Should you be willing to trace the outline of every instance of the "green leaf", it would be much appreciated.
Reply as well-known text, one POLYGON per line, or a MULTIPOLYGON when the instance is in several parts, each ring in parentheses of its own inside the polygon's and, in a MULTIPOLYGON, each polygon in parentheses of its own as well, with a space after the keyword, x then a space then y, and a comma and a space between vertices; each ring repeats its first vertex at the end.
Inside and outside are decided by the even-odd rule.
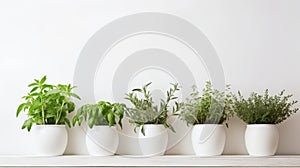
POLYGON ((141 129, 141 133, 145 136, 144 124, 143 126, 142 124, 141 129))
POLYGON ((88 121, 88 126, 91 128, 93 128, 95 122, 95 118, 90 118, 88 121))
POLYGON ((34 93, 30 94, 31 97, 36 96, 40 96, 40 93, 34 93))
POLYGON ((167 128, 169 128, 173 133, 177 133, 176 132, 173 126, 172 125, 168 125, 167 128))
POLYGON ((72 120, 72 125, 75 126, 77 121, 78 121, 78 117, 79 116, 75 115, 72 120))
POLYGON ((151 82, 150 82, 146 84, 145 87, 147 87, 153 83, 151 82))
POLYGON ((113 113, 108 113, 107 118, 109 125, 110 126, 114 126, 115 124, 115 117, 113 113))
POLYGON ((122 119, 119 119, 118 125, 119 124, 121 129, 123 129, 122 119))
POLYGON ((47 78, 45 75, 40 81, 39 83, 42 84, 44 84, 47 78))
MULTIPOLYGON (((46 113, 45 116, 45 118, 55 118, 56 117, 56 113, 46 113)), ((54 111, 53 109, 52 111, 54 111)), ((39 114, 39 111, 38 112, 39 114)))
POLYGON ((33 123, 33 121, 30 117, 30 119, 25 120, 22 126, 22 129, 27 128, 28 132, 30 131, 33 123))
POLYGON ((36 83, 32 83, 28 85, 28 87, 37 86, 39 85, 36 83))
POLYGON ((78 120, 78 125, 80 126, 82 123, 84 119, 84 117, 82 115, 78 120))
POLYGON ((52 94, 56 94, 61 93, 61 91, 57 89, 55 89, 48 91, 46 94, 46 96, 48 96, 52 94))
POLYGON ((71 96, 80 100, 82 99, 78 96, 78 95, 74 93, 70 93, 71 96))
POLYGON ((50 88, 51 89, 55 86, 48 84, 44 84, 43 86, 44 90, 46 88, 50 88))
POLYGON ((71 128, 71 124, 69 120, 70 119, 65 118, 65 123, 69 126, 67 127, 71 128))
POLYGON ((136 88, 131 91, 135 92, 142 92, 142 89, 136 88))
POLYGON ((17 110, 16 117, 20 116, 19 115, 19 114, 27 104, 28 103, 23 103, 20 105, 19 106, 17 110))
POLYGON ((40 87, 37 86, 33 88, 30 92, 31 93, 35 91, 40 87))

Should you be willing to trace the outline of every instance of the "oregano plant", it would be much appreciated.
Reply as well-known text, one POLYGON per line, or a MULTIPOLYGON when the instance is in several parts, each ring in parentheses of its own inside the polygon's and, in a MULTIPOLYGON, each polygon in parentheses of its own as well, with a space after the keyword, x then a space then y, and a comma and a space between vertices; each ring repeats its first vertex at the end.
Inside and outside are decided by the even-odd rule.
POLYGON ((20 104, 17 110, 16 116, 18 117, 21 111, 27 112, 28 119, 24 121, 23 126, 22 124, 22 129, 27 128, 28 131, 30 131, 33 124, 42 125, 67 125, 71 127, 70 121, 67 117, 67 114, 73 112, 75 108, 75 105, 71 98, 81 99, 78 95, 71 91, 75 88, 71 84, 65 85, 60 84, 56 85, 47 84, 46 81, 47 77, 45 76, 39 80, 35 79, 33 83, 29 84, 28 87, 31 88, 28 94, 22 97, 25 101, 24 103, 20 104))
POLYGON ((72 123, 74 127, 77 122, 79 126, 80 125, 81 125, 83 121, 87 121, 88 126, 91 128, 95 127, 93 126, 106 125, 112 126, 119 125, 122 129, 122 121, 124 114, 125 108, 126 108, 125 104, 119 103, 112 103, 104 101, 100 101, 96 104, 87 104, 82 106, 78 109, 76 114, 73 118, 73 119, 72 123))
POLYGON ((272 96, 268 95, 270 94, 267 88, 264 93, 265 94, 260 94, 253 92, 250 95, 246 100, 238 90, 238 94, 234 98, 234 110, 238 117, 248 124, 276 124, 280 123, 298 111, 298 108, 292 108, 298 101, 294 100, 290 101, 292 94, 286 95, 284 94, 285 90, 282 90, 279 94, 272 96))
POLYGON ((174 128, 167 121, 168 117, 173 114, 179 110, 179 103, 175 100, 179 98, 174 95, 180 90, 178 84, 172 84, 171 88, 166 92, 166 97, 164 101, 162 98, 158 105, 155 105, 152 96, 152 92, 147 89, 151 84, 151 82, 140 88, 133 89, 130 93, 126 94, 126 99, 129 100, 133 107, 131 108, 127 108, 125 113, 130 123, 136 124, 134 130, 136 133, 136 128, 141 127, 141 131, 143 135, 145 135, 144 126, 146 124, 163 124, 167 128, 168 128, 175 132, 174 128), (175 102, 174 103, 171 108, 171 102, 175 102))
POLYGON ((181 102, 181 110, 177 114, 182 120, 186 121, 188 125, 205 124, 221 124, 225 122, 228 128, 227 120, 233 115, 232 104, 232 95, 229 91, 229 85, 227 85, 225 91, 220 91, 212 87, 212 83, 210 81, 206 81, 205 87, 202 91, 202 95, 197 89, 197 86, 192 86, 193 91, 183 104, 181 102))

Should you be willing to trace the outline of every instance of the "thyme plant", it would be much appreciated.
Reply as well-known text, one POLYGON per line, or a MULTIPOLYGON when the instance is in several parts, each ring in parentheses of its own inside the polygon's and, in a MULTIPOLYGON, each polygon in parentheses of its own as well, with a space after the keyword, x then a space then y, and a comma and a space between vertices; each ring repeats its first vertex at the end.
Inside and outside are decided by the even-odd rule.
MULTIPOLYGON (((193 91, 190 95, 186 100, 186 102, 182 103, 180 113, 177 113, 182 120, 186 121, 188 125, 205 124, 221 124, 228 120, 233 114, 232 106, 232 95, 229 91, 229 84, 226 88, 226 93, 213 88, 211 82, 207 81, 204 89, 201 96, 196 86, 192 86, 193 91)), ((228 126, 227 121, 225 126, 229 127, 228 126)))
POLYGON ((295 100, 291 101, 288 100, 293 96, 291 95, 284 95, 285 90, 282 90, 279 94, 272 96, 269 95, 269 92, 267 88, 263 95, 256 93, 252 92, 246 100, 242 95, 240 91, 239 91, 237 96, 234 96, 234 110, 238 117, 248 124, 276 124, 280 123, 298 111, 298 108, 292 108, 298 101, 295 100))

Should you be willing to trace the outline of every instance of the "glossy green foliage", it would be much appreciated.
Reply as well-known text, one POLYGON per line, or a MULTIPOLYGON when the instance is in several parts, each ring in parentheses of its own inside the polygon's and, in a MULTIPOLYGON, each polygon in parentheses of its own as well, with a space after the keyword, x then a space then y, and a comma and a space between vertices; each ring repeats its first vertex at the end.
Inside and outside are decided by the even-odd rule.
POLYGON ((87 121, 88 126, 91 128, 96 125, 105 125, 114 126, 118 124, 122 129, 122 121, 124 114, 125 108, 127 107, 123 104, 119 103, 113 103, 102 101, 101 101, 96 104, 90 104, 84 105, 78 109, 77 113, 73 118, 73 122, 72 120, 73 127, 77 122, 79 126, 80 125, 81 125, 83 121, 87 121))
POLYGON ((26 128, 29 132, 33 124, 42 125, 63 125, 65 124, 71 127, 70 121, 67 117, 67 114, 73 112, 75 108, 74 102, 70 99, 71 97, 79 99, 81 98, 79 96, 72 92, 73 87, 69 84, 70 85, 61 85, 63 84, 54 85, 46 84, 46 75, 40 80, 35 79, 33 84, 32 82, 28 87, 31 88, 30 92, 22 98, 26 101, 24 103, 20 104, 17 110, 17 118, 21 111, 27 112, 28 119, 23 123, 22 129, 26 128))

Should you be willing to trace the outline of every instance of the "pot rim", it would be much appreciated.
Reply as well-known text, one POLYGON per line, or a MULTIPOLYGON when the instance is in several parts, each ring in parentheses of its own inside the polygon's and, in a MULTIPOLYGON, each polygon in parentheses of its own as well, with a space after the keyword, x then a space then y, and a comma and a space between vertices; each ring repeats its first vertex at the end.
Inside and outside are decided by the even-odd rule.
MULTIPOLYGON (((145 124, 143 125, 145 129, 146 126, 147 128, 156 127, 161 127, 165 128, 163 124, 145 124)), ((141 125, 141 127, 142 127, 142 126, 141 125)))
POLYGON ((31 127, 66 127, 66 125, 62 124, 61 125, 49 124, 46 124, 42 125, 34 125, 31 127))
POLYGON ((92 130, 92 129, 103 128, 112 129, 116 129, 117 127, 116 126, 102 125, 94 125, 91 129, 88 125, 87 128, 87 129, 92 130))
POLYGON ((92 127, 111 127, 111 128, 116 126, 103 125, 95 125, 92 127))
POLYGON ((271 127, 278 126, 276 124, 247 124, 247 127, 271 127))
POLYGON ((196 126, 211 126, 224 127, 224 125, 222 124, 197 124, 193 125, 193 127, 196 126))

